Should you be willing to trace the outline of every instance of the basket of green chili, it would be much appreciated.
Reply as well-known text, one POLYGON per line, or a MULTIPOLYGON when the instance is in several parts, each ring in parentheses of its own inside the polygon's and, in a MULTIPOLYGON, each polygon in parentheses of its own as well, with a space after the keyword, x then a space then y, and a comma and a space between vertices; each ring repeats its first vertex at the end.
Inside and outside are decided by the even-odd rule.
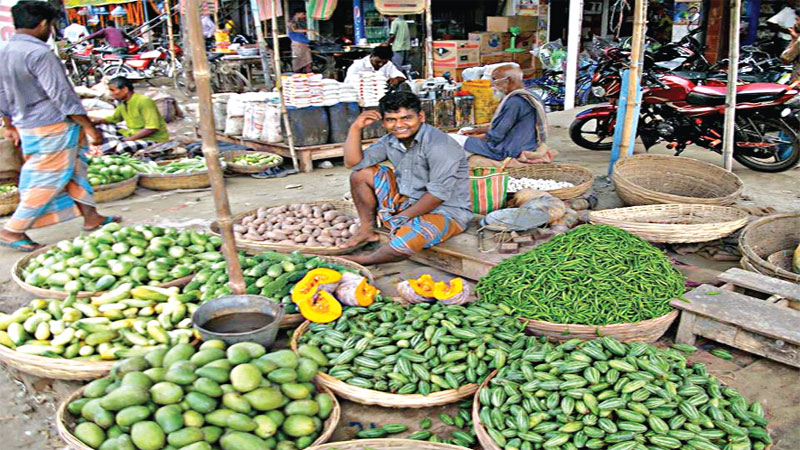
MULTIPOLYGON (((140 171, 139 185, 147 189, 156 190, 195 189, 210 187, 210 180, 208 176, 208 168, 203 157, 198 156, 193 158, 185 158, 178 160, 160 163, 152 162, 139 164, 136 169, 140 171)), ((222 167, 225 168, 225 163, 221 161, 222 167)))
POLYGON ((575 338, 588 339, 609 335, 626 342, 638 341, 654 342, 667 330, 679 313, 668 304, 685 292, 684 277, 673 266, 664 253, 639 237, 619 228, 603 225, 583 225, 567 233, 560 235, 528 252, 506 260, 493 268, 478 283, 476 291, 481 300, 500 304, 526 324, 528 331, 562 340, 575 338))

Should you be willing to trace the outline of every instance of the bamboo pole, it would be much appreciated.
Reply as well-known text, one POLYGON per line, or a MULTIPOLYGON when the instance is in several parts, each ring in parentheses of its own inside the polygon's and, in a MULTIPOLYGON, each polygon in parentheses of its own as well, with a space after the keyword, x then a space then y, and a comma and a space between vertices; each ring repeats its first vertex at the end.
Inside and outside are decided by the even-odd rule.
POLYGON ((433 57, 433 23, 431 5, 432 7, 432 0, 426 0, 425 7, 426 36, 425 45, 425 57, 427 76, 428 80, 434 78, 433 57))
MULTIPOLYGON (((264 74, 265 82, 266 86, 268 89, 275 86, 276 81, 272 79, 270 66, 267 57, 267 50, 266 43, 262 27, 261 14, 257 0, 250 0, 251 12, 253 16, 257 42, 259 49, 260 58, 262 65, 262 70, 264 74)), ((275 16, 274 3, 273 4, 273 17, 275 16)))
POLYGON ((171 59, 171 74, 175 77, 176 67, 176 59, 174 37, 173 25, 172 20, 172 9, 170 0, 165 0, 165 11, 167 15, 166 19, 167 21, 168 41, 169 51, 171 59))
POLYGON ((583 0, 570 0, 569 4, 568 21, 567 60, 565 79, 565 86, 564 109, 572 109, 575 105, 575 96, 578 66, 578 56, 580 52, 580 39, 582 23, 583 7, 583 0))
MULTIPOLYGON (((272 23, 273 55, 273 62, 276 81, 275 85, 279 95, 281 107, 281 112, 287 140, 293 165, 294 172, 298 172, 299 168, 291 125, 289 119, 282 85, 280 64, 279 43, 277 24, 277 18, 274 13, 272 16, 272 23)), ((278 0, 272 0, 273 11, 277 10, 278 0)), ((285 10, 283 14, 288 14, 285 10)))
POLYGON ((205 49, 201 26, 199 0, 188 0, 186 9, 187 25, 190 46, 194 62, 194 71, 197 90, 203 153, 206 161, 223 242, 222 251, 227 262, 230 284, 234 294, 244 294, 246 287, 237 254, 230 207, 219 157, 219 149, 215 133, 209 65, 205 49))
POLYGON ((634 7, 634 16, 632 40, 632 48, 630 58, 629 74, 627 98, 627 104, 623 124, 619 154, 620 160, 628 156, 630 150, 630 145, 631 136, 634 132, 634 121, 637 108, 638 92, 640 88, 640 79, 642 71, 642 64, 644 53, 645 26, 646 20, 647 0, 636 0, 634 7))
POLYGON ((729 62, 727 86, 726 103, 724 118, 723 143, 723 162, 725 170, 732 171, 733 161, 735 121, 737 91, 739 58, 741 0, 731 0, 731 8, 729 32, 729 62))

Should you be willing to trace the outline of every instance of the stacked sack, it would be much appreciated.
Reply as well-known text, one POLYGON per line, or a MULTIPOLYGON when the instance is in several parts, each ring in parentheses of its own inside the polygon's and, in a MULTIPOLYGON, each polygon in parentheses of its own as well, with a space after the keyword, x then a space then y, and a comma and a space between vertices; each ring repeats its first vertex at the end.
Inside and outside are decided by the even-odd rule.
POLYGON ((362 107, 373 107, 378 105, 379 101, 386 93, 388 80, 385 76, 377 72, 363 72, 358 74, 357 88, 359 96, 359 102, 362 107))
POLYGON ((287 106, 302 108, 314 106, 321 106, 323 103, 323 86, 321 74, 295 74, 293 75, 286 75, 282 76, 283 90, 287 106))
MULTIPOLYGON (((278 111, 278 119, 280 116, 280 96, 276 93, 253 93, 247 94, 245 106, 244 124, 243 128, 242 135, 247 140, 272 142, 264 137, 269 134, 269 138, 273 140, 272 134, 274 134, 272 130, 268 133, 267 121, 268 111, 278 111)), ((280 134, 280 124, 278 120, 278 134, 280 134)), ((274 129, 274 124, 269 126, 274 129)))
POLYGON ((337 104, 341 101, 340 96, 342 83, 332 79, 323 79, 322 82, 323 102, 323 106, 333 106, 337 104))

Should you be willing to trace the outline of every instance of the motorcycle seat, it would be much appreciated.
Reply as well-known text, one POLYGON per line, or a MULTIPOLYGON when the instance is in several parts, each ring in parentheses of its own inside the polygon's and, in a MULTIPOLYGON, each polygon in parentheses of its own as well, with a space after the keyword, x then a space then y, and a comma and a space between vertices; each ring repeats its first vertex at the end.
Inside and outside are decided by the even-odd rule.
POLYGON ((104 54, 102 57, 103 60, 107 60, 107 61, 123 59, 123 60, 135 58, 138 56, 134 55, 128 55, 108 54, 104 54))
MULTIPOLYGON (((769 101, 773 100, 781 96, 785 91, 786 86, 770 83, 752 83, 737 88, 737 103, 751 103, 769 101)), ((691 104, 710 106, 719 106, 724 104, 727 90, 726 86, 697 86, 687 95, 687 102, 691 104)))

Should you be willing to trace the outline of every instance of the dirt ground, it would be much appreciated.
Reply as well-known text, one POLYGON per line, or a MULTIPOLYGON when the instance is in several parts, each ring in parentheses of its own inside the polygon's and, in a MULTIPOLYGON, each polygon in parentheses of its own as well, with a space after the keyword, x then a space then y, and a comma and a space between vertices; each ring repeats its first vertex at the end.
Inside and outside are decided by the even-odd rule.
MULTIPOLYGON (((734 362, 722 361, 701 350, 696 357, 708 364, 712 372, 725 382, 740 390, 751 400, 759 400, 766 409, 776 450, 800 450, 800 394, 799 371, 787 366, 737 352, 734 362)), ((54 421, 57 404, 78 387, 79 383, 48 380, 26 375, 4 366, 0 370, 0 396, 4 401, 0 416, 1 449, 9 450, 65 448, 56 435, 54 421)), ((342 198, 348 189, 348 173, 340 160, 333 160, 335 167, 278 179, 258 180, 246 177, 227 178, 228 195, 235 213, 274 203, 342 198)), ((101 205, 101 213, 120 214, 130 224, 147 222, 170 226, 206 227, 213 219, 216 210, 209 190, 159 193, 140 189, 132 197, 113 203, 101 205)), ((603 208, 621 205, 606 174, 609 154, 580 149, 570 142, 567 131, 575 111, 552 113, 550 118, 552 129, 549 144, 561 152, 558 161, 576 163, 587 167, 597 175, 594 187, 603 208)), ((777 174, 756 173, 737 165, 734 170, 745 182, 743 204, 771 206, 780 211, 800 211, 800 169, 777 174)), ((412 432, 419 429, 419 421, 426 416, 436 418, 441 411, 456 412, 456 407, 396 411, 342 402, 344 413, 334 440, 345 440, 362 426, 399 422, 408 424, 412 432)), ((10 312, 33 298, 16 287, 10 277, 10 269, 21 254, 3 248, 0 252, 0 310, 10 312)), ((400 275, 431 270, 409 262, 386 265, 376 269, 381 289, 387 290, 396 282, 400 275)), ((33 238, 44 243, 51 243, 80 234, 80 220, 31 232, 33 238)), ((688 150, 684 155, 720 164, 721 157, 704 150, 688 150)), ((193 128, 191 118, 172 126, 174 136, 183 135, 193 128)), ((433 431, 445 437, 448 428, 435 418, 433 431)), ((721 270, 727 265, 700 260, 694 264, 721 270)), ((714 348, 712 343, 700 343, 706 349, 714 348)), ((669 154, 665 148, 654 153, 669 154)), ((195 115, 189 106, 189 116, 195 115)))

